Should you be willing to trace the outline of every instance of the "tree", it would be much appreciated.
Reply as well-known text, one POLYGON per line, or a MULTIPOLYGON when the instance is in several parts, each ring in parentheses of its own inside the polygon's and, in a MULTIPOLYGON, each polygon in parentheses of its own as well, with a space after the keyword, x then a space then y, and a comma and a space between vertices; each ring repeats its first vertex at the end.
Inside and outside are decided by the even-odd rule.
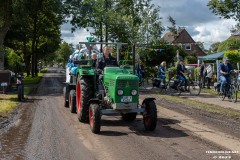
POLYGON ((222 42, 216 42, 212 44, 209 49, 208 54, 210 54, 217 53, 219 46, 221 43, 222 42))
POLYGON ((240 21, 240 0, 212 0, 210 1, 209 1, 207 6, 209 6, 212 11, 215 15, 219 15, 219 16, 224 18, 227 19, 233 18, 234 19, 239 23, 240 21))
POLYGON ((233 36, 230 37, 226 40, 221 43, 218 47, 218 52, 226 51, 231 50, 238 50, 240 45, 240 39, 237 38, 233 36))
POLYGON ((12 21, 12 14, 13 10, 12 5, 12 0, 1 0, 0 3, 0 69, 4 69, 4 52, 3 47, 4 39, 6 35, 6 34, 10 28, 12 21))
POLYGON ((14 3, 13 25, 11 29, 7 35, 5 45, 9 47, 14 48, 18 54, 24 53, 24 59, 26 66, 27 75, 29 75, 31 70, 32 76, 37 75, 37 66, 39 59, 44 58, 54 52, 58 48, 61 41, 60 38, 60 25, 62 21, 61 10, 61 6, 62 4, 60 0, 45 0, 41 1, 35 0, 31 1, 25 0, 19 0, 14 3))
POLYGON ((234 67, 235 68, 237 68, 237 63, 239 63, 240 59, 240 55, 238 50, 234 50, 230 51, 227 51, 224 53, 224 57, 228 57, 231 63, 234 67))
POLYGON ((55 59, 58 63, 62 63, 63 65, 64 66, 65 66, 67 61, 68 61, 69 57, 73 51, 71 48, 71 47, 68 43, 64 42, 62 43, 61 43, 60 47, 55 53, 56 57, 55 59))
POLYGON ((172 25, 167 27, 170 32, 174 34, 175 37, 177 34, 176 20, 175 20, 170 16, 169 15, 168 19, 171 24, 172 25))

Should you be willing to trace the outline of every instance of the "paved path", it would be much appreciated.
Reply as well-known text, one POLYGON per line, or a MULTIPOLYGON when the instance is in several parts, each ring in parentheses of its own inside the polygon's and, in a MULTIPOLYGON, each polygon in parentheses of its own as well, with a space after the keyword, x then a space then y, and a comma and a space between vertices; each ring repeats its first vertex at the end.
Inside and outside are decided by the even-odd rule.
POLYGON ((196 100, 200 102, 211 104, 217 105, 225 108, 231 108, 236 110, 240 110, 240 100, 239 100, 235 103, 232 102, 228 100, 227 96, 224 101, 220 100, 217 96, 218 95, 214 95, 207 93, 202 93, 198 96, 183 96, 189 99, 196 100))
MULTIPOLYGON (((227 97, 226 97, 224 101, 220 100, 217 95, 215 95, 207 93, 200 93, 200 95, 198 96, 192 96, 188 93, 183 93, 185 92, 181 93, 180 97, 185 97, 183 98, 194 100, 205 103, 217 105, 225 108, 229 108, 237 110, 240 110, 240 99, 238 99, 236 103, 229 101, 227 97)), ((159 89, 158 88, 155 88, 151 89, 152 92, 159 93, 159 89)), ((150 89, 146 89, 149 90, 150 92, 150 89)))

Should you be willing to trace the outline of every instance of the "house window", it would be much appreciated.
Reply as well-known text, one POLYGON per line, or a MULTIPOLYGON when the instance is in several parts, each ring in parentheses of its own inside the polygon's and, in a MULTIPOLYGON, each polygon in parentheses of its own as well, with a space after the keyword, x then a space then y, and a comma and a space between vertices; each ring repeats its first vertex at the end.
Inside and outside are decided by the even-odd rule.
POLYGON ((182 49, 183 48, 181 42, 180 44, 179 42, 178 47, 182 49))
POLYGON ((190 44, 185 44, 185 50, 191 50, 191 44, 189 43, 190 44))

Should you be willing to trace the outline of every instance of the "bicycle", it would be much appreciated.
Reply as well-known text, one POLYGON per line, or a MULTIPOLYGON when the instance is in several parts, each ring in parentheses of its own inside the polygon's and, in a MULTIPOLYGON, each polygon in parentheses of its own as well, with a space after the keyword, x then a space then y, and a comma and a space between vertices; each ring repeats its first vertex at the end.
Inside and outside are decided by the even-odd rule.
POLYGON ((198 81, 194 81, 191 77, 191 72, 188 72, 186 73, 187 77, 186 76, 187 84, 187 90, 184 90, 185 84, 182 84, 179 89, 178 86, 179 82, 180 84, 180 80, 178 79, 171 78, 169 82, 168 89, 171 95, 175 95, 180 96, 182 92, 189 92, 191 96, 192 95, 197 96, 200 94, 201 90, 200 84, 202 84, 198 81))
MULTIPOLYGON (((170 79, 170 78, 168 78, 168 81, 166 81, 166 84, 163 84, 163 79, 161 78, 151 78, 150 83, 151 85, 150 89, 154 89, 155 88, 159 89, 159 92, 162 93, 163 91, 167 92, 168 87, 170 79)), ((171 77, 170 76, 170 72, 172 71, 167 71, 168 77, 171 77)))
POLYGON ((215 92, 216 90, 219 97, 219 99, 223 101, 227 96, 231 101, 235 103, 237 102, 238 86, 237 78, 236 74, 237 75, 235 71, 230 71, 229 75, 234 75, 234 77, 231 83, 232 84, 226 83, 226 84, 223 90, 223 94, 220 90, 221 82, 218 82, 217 85, 215 83, 215 92))

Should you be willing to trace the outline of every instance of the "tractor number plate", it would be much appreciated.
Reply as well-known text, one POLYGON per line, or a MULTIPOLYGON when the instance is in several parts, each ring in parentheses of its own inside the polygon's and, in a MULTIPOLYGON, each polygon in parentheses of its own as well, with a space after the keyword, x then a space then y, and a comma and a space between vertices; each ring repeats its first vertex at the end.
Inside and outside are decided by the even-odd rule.
POLYGON ((121 102, 132 102, 132 96, 122 96, 121 98, 121 102))

